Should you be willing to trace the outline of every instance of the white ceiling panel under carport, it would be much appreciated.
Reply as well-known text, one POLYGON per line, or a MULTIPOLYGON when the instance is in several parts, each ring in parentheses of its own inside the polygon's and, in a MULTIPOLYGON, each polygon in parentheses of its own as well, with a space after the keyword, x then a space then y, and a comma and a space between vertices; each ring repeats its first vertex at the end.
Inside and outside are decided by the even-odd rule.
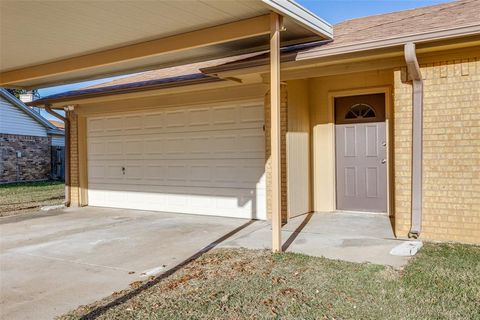
POLYGON ((140 55, 134 59, 126 59, 89 68, 79 65, 75 69, 75 60, 68 61, 68 59, 104 52, 115 49, 206 29, 266 15, 274 11, 284 16, 285 30, 282 34, 283 44, 298 43, 332 38, 331 26, 294 2, 287 0, 238 0, 144 1, 0 1, 0 85, 31 88, 95 78, 111 75, 177 65, 261 50, 267 48, 268 40, 268 33, 235 39, 235 41, 224 41, 207 46, 199 45, 183 50, 179 50, 157 54, 140 55), (73 70, 56 72, 54 67, 49 75, 36 72, 41 66, 64 61, 73 65, 73 70))

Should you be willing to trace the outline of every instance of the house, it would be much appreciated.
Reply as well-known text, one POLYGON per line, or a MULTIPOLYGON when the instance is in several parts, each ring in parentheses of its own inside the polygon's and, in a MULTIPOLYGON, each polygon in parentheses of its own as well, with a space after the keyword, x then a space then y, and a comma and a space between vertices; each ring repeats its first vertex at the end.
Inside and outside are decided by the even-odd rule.
MULTIPOLYGON (((480 44, 479 1, 464 0, 434 6, 350 20, 333 26, 333 34, 311 13, 293 14, 292 1, 249 1, 271 5, 270 36, 271 54, 253 43, 237 42, 245 51, 232 44, 224 50, 238 54, 228 56, 202 54, 203 60, 184 56, 180 60, 189 62, 172 64, 168 54, 162 55, 164 68, 148 71, 95 86, 42 98, 30 104, 67 112, 70 162, 69 203, 75 206, 99 206, 272 220, 273 249, 279 251, 280 222, 305 213, 348 211, 389 214, 396 237, 480 243, 480 44), (298 26, 306 26, 318 36, 312 40, 292 41, 298 26), (283 15, 286 30, 281 32, 281 19, 276 14, 283 15)), ((6 74, 4 82, 28 87, 49 81, 78 78, 89 68, 91 76, 121 70, 136 70, 134 65, 162 65, 152 60, 161 56, 147 54, 155 43, 149 42, 82 57, 6 74), (59 69, 55 73, 45 66, 59 69)))
MULTIPOLYGON (((64 147, 65 145, 65 139, 64 134, 63 134, 52 137, 51 145, 53 146, 60 147, 64 147)), ((54 120, 49 119, 48 121, 58 130, 62 133, 65 129, 64 124, 62 121, 54 120)))
POLYGON ((51 147, 63 144, 64 136, 64 132, 58 129, 46 119, 12 95, 6 90, 0 88, 0 155, 1 159, 0 166, 0 183, 11 182, 47 180, 51 175, 51 147))

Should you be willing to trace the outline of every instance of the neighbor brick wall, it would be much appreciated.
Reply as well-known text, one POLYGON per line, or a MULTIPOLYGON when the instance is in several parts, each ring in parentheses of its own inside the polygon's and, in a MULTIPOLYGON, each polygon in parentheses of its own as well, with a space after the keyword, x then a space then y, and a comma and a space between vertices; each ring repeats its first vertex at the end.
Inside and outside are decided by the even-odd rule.
MULTIPOLYGON (((421 238, 428 239, 480 243, 480 62, 479 57, 472 57, 467 59, 451 61, 441 61, 421 66, 424 83, 423 196, 423 213, 421 238)), ((402 82, 402 74, 406 70, 395 70, 394 128, 395 136, 395 227, 397 236, 406 237, 410 228, 411 178, 412 86, 402 82)))
POLYGON ((79 206, 80 197, 79 190, 79 167, 78 144, 78 118, 75 112, 68 112, 68 118, 70 122, 70 182, 71 206, 79 206))
POLYGON ((51 162, 50 142, 48 137, 18 135, 0 134, 0 183, 27 181, 47 180, 50 176, 51 162), (21 152, 21 157, 17 158, 17 151, 21 152))
MULTIPOLYGON (((286 145, 287 121, 288 117, 287 112, 288 103, 287 88, 287 84, 281 84, 281 108, 280 112, 281 116, 281 122, 280 126, 281 134, 281 190, 282 202, 281 209, 283 222, 287 222, 287 181, 286 158, 286 145)), ((270 140, 271 134, 271 120, 270 95, 268 91, 265 97, 265 141, 266 163, 265 167, 266 179, 266 187, 267 195, 266 193, 267 205, 267 216, 271 218, 272 209, 271 192, 272 180, 271 161, 270 157, 271 153, 271 144, 270 140)))

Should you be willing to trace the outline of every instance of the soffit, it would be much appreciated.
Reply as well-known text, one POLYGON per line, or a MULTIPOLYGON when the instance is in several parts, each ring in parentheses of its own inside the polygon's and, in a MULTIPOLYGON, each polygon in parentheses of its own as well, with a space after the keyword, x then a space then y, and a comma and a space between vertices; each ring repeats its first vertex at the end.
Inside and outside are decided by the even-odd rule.
MULTIPOLYGON (((286 0, 249 0, 235 1, 215 0, 155 1, 0 1, 0 73, 24 69, 62 60, 190 32, 260 16, 276 11, 284 15, 286 30, 282 35, 283 44, 303 42, 327 38, 331 37, 331 29, 329 25, 292 1, 286 0)), ((265 49, 268 43, 268 34, 255 37, 177 52, 151 56, 115 64, 101 66, 94 69, 80 69, 72 73, 53 74, 41 79, 26 79, 13 85, 21 87, 39 87, 101 77, 135 71, 139 71, 201 61, 265 49)))

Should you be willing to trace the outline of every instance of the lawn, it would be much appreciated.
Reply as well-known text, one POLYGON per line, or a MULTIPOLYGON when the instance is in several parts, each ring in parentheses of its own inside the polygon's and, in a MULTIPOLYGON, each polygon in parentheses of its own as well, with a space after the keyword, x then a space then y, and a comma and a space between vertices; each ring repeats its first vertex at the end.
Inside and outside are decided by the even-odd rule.
POLYGON ((63 182, 46 181, 44 182, 31 182, 11 184, 6 184, 0 185, 0 216, 7 216, 26 212, 37 211, 41 206, 62 204, 64 200, 64 186, 63 182))
POLYGON ((480 246, 442 244, 427 244, 410 264, 403 271, 377 265, 352 263, 290 253, 272 255, 269 251, 238 249, 215 249, 190 262, 169 276, 161 276, 145 283, 132 283, 131 288, 88 306, 83 306, 59 319, 63 319, 263 319, 480 319, 480 246))

